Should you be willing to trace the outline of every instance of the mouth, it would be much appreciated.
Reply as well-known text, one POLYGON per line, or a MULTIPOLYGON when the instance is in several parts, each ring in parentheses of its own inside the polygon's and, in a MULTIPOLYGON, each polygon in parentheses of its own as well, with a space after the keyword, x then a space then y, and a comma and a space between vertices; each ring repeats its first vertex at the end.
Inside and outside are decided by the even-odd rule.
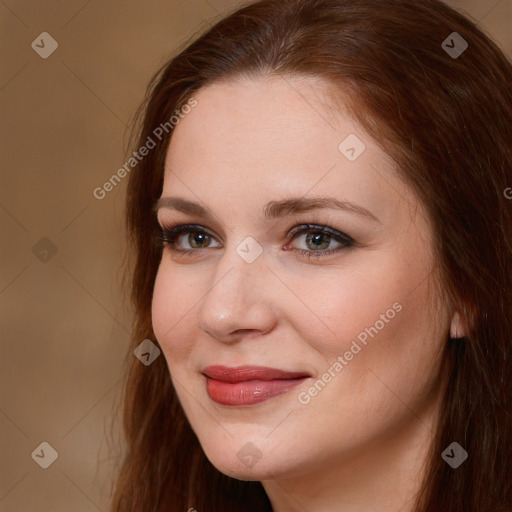
POLYGON ((302 383, 312 376, 305 372, 290 372, 273 368, 253 366, 227 367, 223 366, 207 366, 202 372, 206 379, 206 391, 211 400, 219 404, 229 406, 241 406, 257 404, 285 393, 292 388, 302 383))

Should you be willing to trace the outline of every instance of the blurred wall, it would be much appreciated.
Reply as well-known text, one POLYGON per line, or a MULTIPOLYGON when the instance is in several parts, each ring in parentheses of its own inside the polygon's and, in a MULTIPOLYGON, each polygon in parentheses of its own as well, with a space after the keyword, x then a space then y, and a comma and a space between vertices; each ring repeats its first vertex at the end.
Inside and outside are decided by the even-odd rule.
MULTIPOLYGON (((152 72, 179 45, 239 3, 233 0, 102 1, 96 0, 0 0, 2 67, 0 81, 1 139, 0 226, 2 237, 0 272, 1 334, 0 371, 0 512, 107 512, 113 461, 105 443, 112 406, 120 400, 121 366, 127 348, 131 322, 128 306, 122 299, 119 269, 125 247, 120 228, 126 182, 122 182, 100 200, 92 194, 123 164, 129 126, 152 72)), ((461 0, 449 2, 471 16, 512 56, 512 0, 461 0)))

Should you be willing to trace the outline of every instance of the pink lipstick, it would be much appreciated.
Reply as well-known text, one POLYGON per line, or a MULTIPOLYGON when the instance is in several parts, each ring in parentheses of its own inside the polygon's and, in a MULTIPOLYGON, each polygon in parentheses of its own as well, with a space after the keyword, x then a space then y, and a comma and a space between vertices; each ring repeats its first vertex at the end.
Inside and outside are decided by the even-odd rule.
POLYGON ((282 394, 301 383, 311 376, 304 372, 289 372, 273 368, 253 366, 228 367, 217 365, 205 367, 202 373, 206 376, 206 389, 209 396, 213 401, 222 405, 234 406, 253 405, 282 394))

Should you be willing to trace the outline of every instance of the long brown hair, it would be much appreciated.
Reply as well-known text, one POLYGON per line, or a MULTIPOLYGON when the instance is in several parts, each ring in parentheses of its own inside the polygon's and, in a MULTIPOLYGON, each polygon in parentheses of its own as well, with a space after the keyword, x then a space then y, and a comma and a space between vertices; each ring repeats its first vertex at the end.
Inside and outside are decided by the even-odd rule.
POLYGON ((426 477, 416 505, 416 512, 486 512, 512 509, 512 456, 511 381, 507 372, 512 355, 512 204, 505 191, 512 186, 512 65, 499 48, 468 19, 437 0, 265 0, 246 6, 220 21, 166 63, 151 80, 143 110, 136 148, 142 146, 151 138, 158 144, 130 171, 126 220, 134 255, 130 278, 135 318, 132 342, 127 359, 123 417, 126 448, 115 483, 111 512, 182 512, 194 507, 198 512, 271 511, 270 503, 260 483, 240 481, 221 474, 209 463, 179 404, 164 356, 147 367, 133 356, 133 349, 147 338, 158 344, 152 328, 151 311, 152 293, 162 249, 154 244, 152 236, 158 228, 152 206, 162 192, 164 161, 173 129, 168 125, 157 141, 154 129, 166 122, 200 89, 215 81, 268 74, 279 76, 313 76, 325 79, 335 89, 349 94, 351 113, 396 162, 400 173, 426 207, 434 233, 435 247, 444 289, 457 310, 465 312, 470 329, 464 339, 446 339, 443 362, 446 379, 439 424, 428 461, 426 477), (469 460, 454 470, 440 457, 444 449, 456 440, 469 454, 469 460), (461 55, 450 54, 449 48, 455 47, 453 31, 469 44, 461 55))

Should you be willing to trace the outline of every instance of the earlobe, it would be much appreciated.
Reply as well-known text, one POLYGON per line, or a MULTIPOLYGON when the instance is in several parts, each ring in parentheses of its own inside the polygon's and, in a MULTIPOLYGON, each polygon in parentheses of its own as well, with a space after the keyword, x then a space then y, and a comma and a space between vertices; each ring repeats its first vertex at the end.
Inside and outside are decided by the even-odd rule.
POLYGON ((461 315, 458 311, 455 311, 452 318, 451 322, 450 331, 450 338, 454 339, 466 337, 467 333, 467 323, 465 319, 461 315))

